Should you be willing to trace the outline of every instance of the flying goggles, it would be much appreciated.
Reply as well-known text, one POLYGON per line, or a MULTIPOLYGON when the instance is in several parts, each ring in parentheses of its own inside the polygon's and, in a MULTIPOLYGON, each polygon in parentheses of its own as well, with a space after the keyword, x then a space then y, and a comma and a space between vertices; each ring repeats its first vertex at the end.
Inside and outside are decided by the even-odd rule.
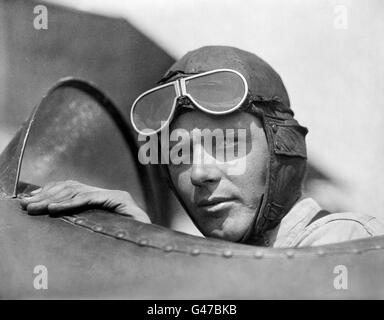
POLYGON ((172 121, 176 109, 182 105, 181 101, 184 97, 197 108, 207 113, 217 115, 222 115, 233 112, 241 107, 247 96, 248 92, 248 85, 246 80, 242 74, 232 69, 217 69, 215 70, 180 78, 171 82, 161 85, 143 93, 134 102, 131 109, 131 121, 134 128, 138 133, 145 135, 151 135, 159 132, 172 121))

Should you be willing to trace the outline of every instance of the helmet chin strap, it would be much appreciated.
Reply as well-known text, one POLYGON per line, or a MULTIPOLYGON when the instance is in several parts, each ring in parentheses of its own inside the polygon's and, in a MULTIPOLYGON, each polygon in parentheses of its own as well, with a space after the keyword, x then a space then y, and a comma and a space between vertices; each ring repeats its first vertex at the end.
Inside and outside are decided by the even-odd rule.
MULTIPOLYGON (((247 230, 241 239, 238 241, 236 242, 243 243, 255 244, 254 241, 251 242, 253 243, 247 242, 252 239, 252 233, 253 233, 255 229, 256 223, 258 216, 260 213, 263 206, 264 194, 262 194, 259 203, 252 221, 249 226, 247 230)), ((258 244, 259 241, 255 241, 257 242, 256 244, 258 244)))

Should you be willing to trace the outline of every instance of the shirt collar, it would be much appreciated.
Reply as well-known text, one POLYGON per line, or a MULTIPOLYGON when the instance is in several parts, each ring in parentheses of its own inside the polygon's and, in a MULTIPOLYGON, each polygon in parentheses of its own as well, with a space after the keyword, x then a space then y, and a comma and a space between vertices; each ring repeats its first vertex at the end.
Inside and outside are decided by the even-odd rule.
POLYGON ((314 199, 310 198, 306 198, 297 202, 285 216, 277 227, 273 229, 266 234, 270 247, 281 247, 290 246, 290 244, 296 237, 300 232, 302 232, 311 220, 321 209, 319 205, 314 199))

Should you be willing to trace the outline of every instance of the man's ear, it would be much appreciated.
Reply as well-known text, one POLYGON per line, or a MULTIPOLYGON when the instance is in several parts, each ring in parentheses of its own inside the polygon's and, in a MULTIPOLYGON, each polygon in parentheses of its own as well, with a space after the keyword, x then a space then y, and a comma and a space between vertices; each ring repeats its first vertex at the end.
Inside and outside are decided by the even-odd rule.
POLYGON ((265 155, 265 157, 263 158, 265 166, 262 172, 262 177, 264 185, 266 184, 268 167, 268 163, 270 158, 270 156, 267 138, 265 130, 262 124, 262 121, 257 117, 255 117, 256 121, 252 122, 250 125, 250 129, 251 137, 257 137, 257 139, 252 139, 252 144, 251 148, 254 149, 253 148, 257 149, 261 153, 265 155), (262 144, 260 144, 260 141, 262 141, 262 144))

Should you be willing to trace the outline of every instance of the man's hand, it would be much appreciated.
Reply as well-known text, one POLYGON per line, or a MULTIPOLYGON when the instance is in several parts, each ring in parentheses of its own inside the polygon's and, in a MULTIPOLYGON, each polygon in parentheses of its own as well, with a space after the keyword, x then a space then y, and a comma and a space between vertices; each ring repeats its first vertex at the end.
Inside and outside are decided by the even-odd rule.
POLYGON ((90 186, 74 181, 62 181, 60 182, 53 182, 48 184, 42 188, 32 191, 30 197, 25 197, 21 199, 21 204, 22 208, 32 215, 44 214, 48 213, 52 215, 56 215, 76 209, 98 208, 110 211, 129 216, 138 221, 146 223, 151 223, 148 216, 136 203, 128 192, 117 190, 108 190, 90 186))

